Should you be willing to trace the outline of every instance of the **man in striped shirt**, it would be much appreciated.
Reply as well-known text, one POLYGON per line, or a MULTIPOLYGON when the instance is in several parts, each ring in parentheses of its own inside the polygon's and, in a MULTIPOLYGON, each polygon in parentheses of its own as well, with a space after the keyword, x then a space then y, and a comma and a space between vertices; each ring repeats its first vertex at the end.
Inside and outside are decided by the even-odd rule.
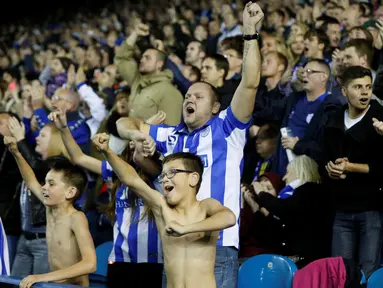
MULTIPOLYGON (((244 46, 242 79, 235 93, 229 108, 217 114, 220 108, 218 96, 215 88, 206 82, 198 82, 192 85, 185 96, 183 107, 183 122, 176 126, 156 125, 149 125, 138 119, 130 118, 122 118, 116 122, 120 136, 127 139, 144 142, 145 149, 148 155, 153 155, 156 149, 165 156, 178 152, 190 152, 197 155, 202 159, 204 166, 203 180, 200 191, 197 196, 199 201, 210 197, 215 199, 235 213, 239 220, 240 206, 240 179, 242 167, 243 151, 246 140, 246 132, 249 127, 260 75, 260 58, 257 29, 261 24, 263 13, 257 4, 249 2, 244 11, 244 46)), ((217 244, 215 275, 217 287, 223 288, 236 287, 238 262, 239 227, 238 222, 235 226, 220 232, 217 244)))

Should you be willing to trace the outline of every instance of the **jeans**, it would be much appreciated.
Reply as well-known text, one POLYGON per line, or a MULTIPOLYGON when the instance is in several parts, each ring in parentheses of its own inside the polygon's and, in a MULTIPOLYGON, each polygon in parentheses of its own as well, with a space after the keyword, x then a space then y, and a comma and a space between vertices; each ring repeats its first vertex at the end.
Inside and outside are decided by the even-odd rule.
MULTIPOLYGON (((238 250, 233 247, 226 247, 216 246, 216 255, 214 271, 216 283, 216 288, 237 288, 238 270, 239 263, 238 260, 238 250)), ((163 272, 163 281, 162 287, 165 288, 167 284, 165 272, 163 272)))
POLYGON ((48 261, 48 252, 45 238, 41 238, 32 240, 26 240, 24 236, 21 234, 17 248, 16 255, 13 266, 12 270, 11 275, 23 278, 29 275, 34 274, 40 274, 49 273, 50 269, 48 261))
POLYGON ((383 241, 383 212, 379 211, 365 211, 367 212, 353 213, 336 212, 335 218, 333 226, 332 247, 332 257, 341 256, 345 258, 354 260, 358 262, 365 274, 367 279, 373 272, 379 268, 383 241))
MULTIPOLYGON (((9 257, 9 261, 10 269, 12 269, 13 263, 15 258, 16 252, 17 247, 19 238, 18 236, 7 235, 7 241, 9 257)), ((10 271, 9 272, 10 274, 10 271)))

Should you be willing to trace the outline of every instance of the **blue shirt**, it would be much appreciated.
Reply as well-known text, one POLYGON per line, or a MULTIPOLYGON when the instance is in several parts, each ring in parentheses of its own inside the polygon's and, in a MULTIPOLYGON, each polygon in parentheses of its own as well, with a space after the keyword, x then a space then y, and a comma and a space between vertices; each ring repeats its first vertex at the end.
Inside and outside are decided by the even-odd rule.
MULTIPOLYGON (((230 107, 211 119, 203 126, 189 133, 186 124, 182 122, 178 126, 155 125, 150 125, 150 135, 156 142, 157 150, 165 156, 178 152, 189 152, 199 156, 204 164, 204 169, 201 187, 197 195, 197 200, 202 200, 208 198, 214 198, 222 204, 232 210, 235 215, 239 219, 240 208, 241 204, 240 193, 241 176, 243 165, 243 152, 246 141, 246 133, 251 122, 245 123, 240 122, 234 115, 230 107)), ((217 246, 234 246, 238 248, 239 242, 239 226, 237 222, 236 226, 220 231, 217 246)))

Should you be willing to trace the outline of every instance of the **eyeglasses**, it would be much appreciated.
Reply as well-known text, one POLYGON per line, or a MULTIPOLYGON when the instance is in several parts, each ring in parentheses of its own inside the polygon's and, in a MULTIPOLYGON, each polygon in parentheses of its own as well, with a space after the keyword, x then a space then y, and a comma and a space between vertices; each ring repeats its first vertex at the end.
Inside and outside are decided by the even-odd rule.
POLYGON ((306 74, 311 75, 317 73, 324 73, 326 72, 316 70, 308 69, 304 70, 303 69, 303 73, 308 73, 306 74))
POLYGON ((235 58, 240 58, 238 56, 229 54, 225 54, 223 55, 226 59, 235 58))
POLYGON ((160 174, 158 179, 160 183, 164 181, 163 180, 165 176, 169 179, 173 178, 176 174, 181 173, 193 173, 194 171, 185 170, 173 168, 166 172, 160 174))

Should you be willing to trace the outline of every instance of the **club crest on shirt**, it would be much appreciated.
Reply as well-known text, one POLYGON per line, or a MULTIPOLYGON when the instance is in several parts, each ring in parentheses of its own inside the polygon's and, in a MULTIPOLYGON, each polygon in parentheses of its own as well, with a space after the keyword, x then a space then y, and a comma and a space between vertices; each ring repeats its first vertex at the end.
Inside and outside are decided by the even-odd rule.
POLYGON ((308 114, 306 118, 306 122, 309 124, 311 121, 314 115, 313 112, 312 114, 308 114))
POLYGON ((175 135, 169 135, 168 138, 168 144, 171 145, 175 145, 177 141, 177 136, 175 135))
POLYGON ((203 137, 207 137, 209 135, 211 127, 210 129, 210 126, 209 126, 207 127, 201 132, 201 136, 203 137))

